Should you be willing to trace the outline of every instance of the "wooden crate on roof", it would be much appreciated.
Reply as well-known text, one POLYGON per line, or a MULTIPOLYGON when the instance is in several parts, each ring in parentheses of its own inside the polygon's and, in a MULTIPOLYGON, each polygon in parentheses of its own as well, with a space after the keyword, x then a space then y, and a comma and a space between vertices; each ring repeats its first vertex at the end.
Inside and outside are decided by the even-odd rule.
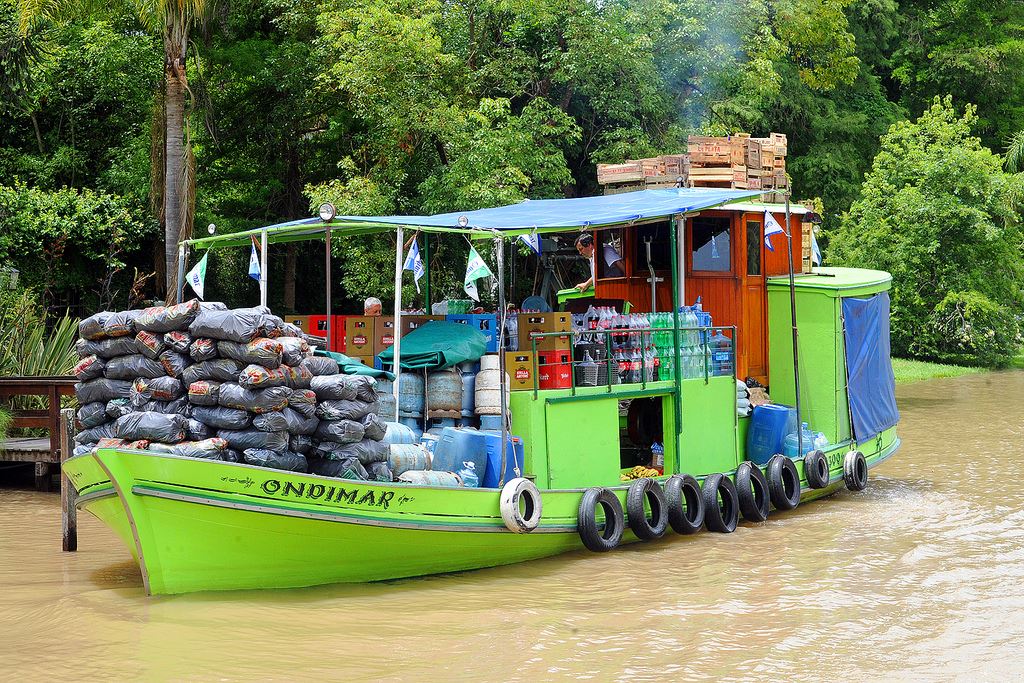
POLYGON ((598 183, 604 185, 616 183, 622 183, 642 181, 644 177, 643 165, 638 161, 631 161, 620 164, 597 164, 597 171, 598 183))

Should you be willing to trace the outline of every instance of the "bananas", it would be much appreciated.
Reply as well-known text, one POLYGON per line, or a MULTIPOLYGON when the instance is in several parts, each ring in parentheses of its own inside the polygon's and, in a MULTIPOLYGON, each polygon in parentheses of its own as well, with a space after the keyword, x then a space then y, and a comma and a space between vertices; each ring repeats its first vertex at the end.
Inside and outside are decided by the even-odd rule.
POLYGON ((620 481, 627 481, 639 479, 646 477, 658 477, 662 475, 658 470, 640 465, 637 465, 627 472, 620 474, 620 481))

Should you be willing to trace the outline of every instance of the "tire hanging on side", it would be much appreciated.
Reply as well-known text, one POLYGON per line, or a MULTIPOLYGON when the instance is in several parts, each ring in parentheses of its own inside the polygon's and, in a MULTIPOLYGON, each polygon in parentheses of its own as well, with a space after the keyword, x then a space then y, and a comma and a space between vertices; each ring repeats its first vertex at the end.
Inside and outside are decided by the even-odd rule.
POLYGON ((627 492, 626 505, 627 518, 629 526, 636 536, 642 540, 654 540, 663 536, 668 525, 668 507, 665 495, 658 483, 654 480, 649 478, 642 478, 630 484, 627 492), (645 501, 650 507, 650 518, 645 508, 645 501))
POLYGON ((618 546, 624 533, 625 523, 621 504, 616 496, 609 489, 594 487, 584 492, 578 510, 578 532, 583 543, 590 550, 596 552, 606 552, 618 546), (603 529, 599 526, 596 516, 599 505, 603 509, 605 520, 603 529))
POLYGON ((736 484, 739 507, 744 519, 751 522, 763 522, 767 520, 771 505, 768 482, 765 476, 757 465, 749 461, 745 461, 739 465, 736 475, 736 484))
POLYGON ((868 481, 868 469, 865 457, 861 451, 854 450, 848 452, 844 458, 843 467, 844 475, 844 481, 848 489, 852 491, 860 491, 866 489, 868 481))
POLYGON ((702 490, 702 494, 704 501, 706 527, 711 531, 722 533, 730 533, 735 531, 738 521, 739 513, 736 487, 732 480, 723 474, 716 473, 706 476, 702 490))
POLYGON ((700 485, 694 477, 688 474, 677 474, 669 478, 665 485, 665 493, 668 509, 668 521, 673 530, 678 534, 689 535, 698 532, 704 524, 705 516, 704 501, 700 485))
POLYGON ((805 473, 805 477, 809 486, 815 489, 819 489, 827 487, 830 481, 830 473, 826 455, 820 450, 815 450, 808 453, 803 460, 805 473))
POLYGON ((767 468, 767 479, 772 504, 779 510, 790 510, 795 508, 799 505, 801 493, 801 484, 797 469, 792 459, 780 454, 775 454, 769 461, 767 468))

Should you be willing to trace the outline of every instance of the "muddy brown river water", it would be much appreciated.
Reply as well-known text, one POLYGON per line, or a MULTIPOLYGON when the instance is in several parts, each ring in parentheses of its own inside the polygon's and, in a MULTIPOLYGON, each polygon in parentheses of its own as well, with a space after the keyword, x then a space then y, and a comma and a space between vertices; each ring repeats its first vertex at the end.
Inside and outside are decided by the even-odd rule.
POLYGON ((1024 487, 1016 480, 1024 474, 1024 371, 925 382, 899 387, 902 451, 872 473, 868 490, 860 494, 841 493, 725 535, 709 534, 630 546, 606 555, 579 553, 509 567, 372 585, 147 598, 129 553, 106 528, 86 513, 80 519, 78 553, 60 553, 59 496, 9 488, 0 489, 0 680, 470 680, 533 681, 561 679, 608 681, 708 679, 725 680, 1004 680, 1024 677, 1024 487))

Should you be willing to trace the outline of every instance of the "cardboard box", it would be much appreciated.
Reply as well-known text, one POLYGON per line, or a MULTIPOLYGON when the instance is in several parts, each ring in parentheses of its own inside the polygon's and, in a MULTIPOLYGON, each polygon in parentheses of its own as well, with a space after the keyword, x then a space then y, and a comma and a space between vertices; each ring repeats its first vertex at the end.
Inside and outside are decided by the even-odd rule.
POLYGON ((367 366, 372 368, 375 367, 375 363, 376 361, 375 356, 359 355, 353 355, 348 357, 356 360, 367 366))
POLYGON ((313 334, 309 329, 310 315, 285 315, 284 319, 286 323, 294 324, 307 334, 313 334))
POLYGON ((394 316, 376 316, 371 318, 373 322, 372 355, 376 356, 382 352, 387 348, 393 346, 396 334, 394 316))
POLYGON ((344 330, 346 355, 354 356, 375 355, 373 351, 374 333, 374 317, 362 316, 346 316, 344 330))
POLYGON ((533 390, 536 386, 536 379, 534 371, 534 354, 530 352, 515 351, 517 352, 505 352, 505 359, 506 371, 510 379, 510 391, 533 390))
POLYGON ((413 330, 430 321, 441 321, 445 319, 445 316, 439 315, 403 315, 401 318, 402 335, 403 337, 413 330))
POLYGON ((563 336, 538 338, 536 347, 538 351, 562 351, 571 350, 571 337, 570 333, 572 329, 571 314, 566 312, 545 312, 543 313, 523 313, 518 315, 518 331, 519 349, 526 351, 533 351, 531 335, 535 333, 550 333, 565 332, 563 336))

